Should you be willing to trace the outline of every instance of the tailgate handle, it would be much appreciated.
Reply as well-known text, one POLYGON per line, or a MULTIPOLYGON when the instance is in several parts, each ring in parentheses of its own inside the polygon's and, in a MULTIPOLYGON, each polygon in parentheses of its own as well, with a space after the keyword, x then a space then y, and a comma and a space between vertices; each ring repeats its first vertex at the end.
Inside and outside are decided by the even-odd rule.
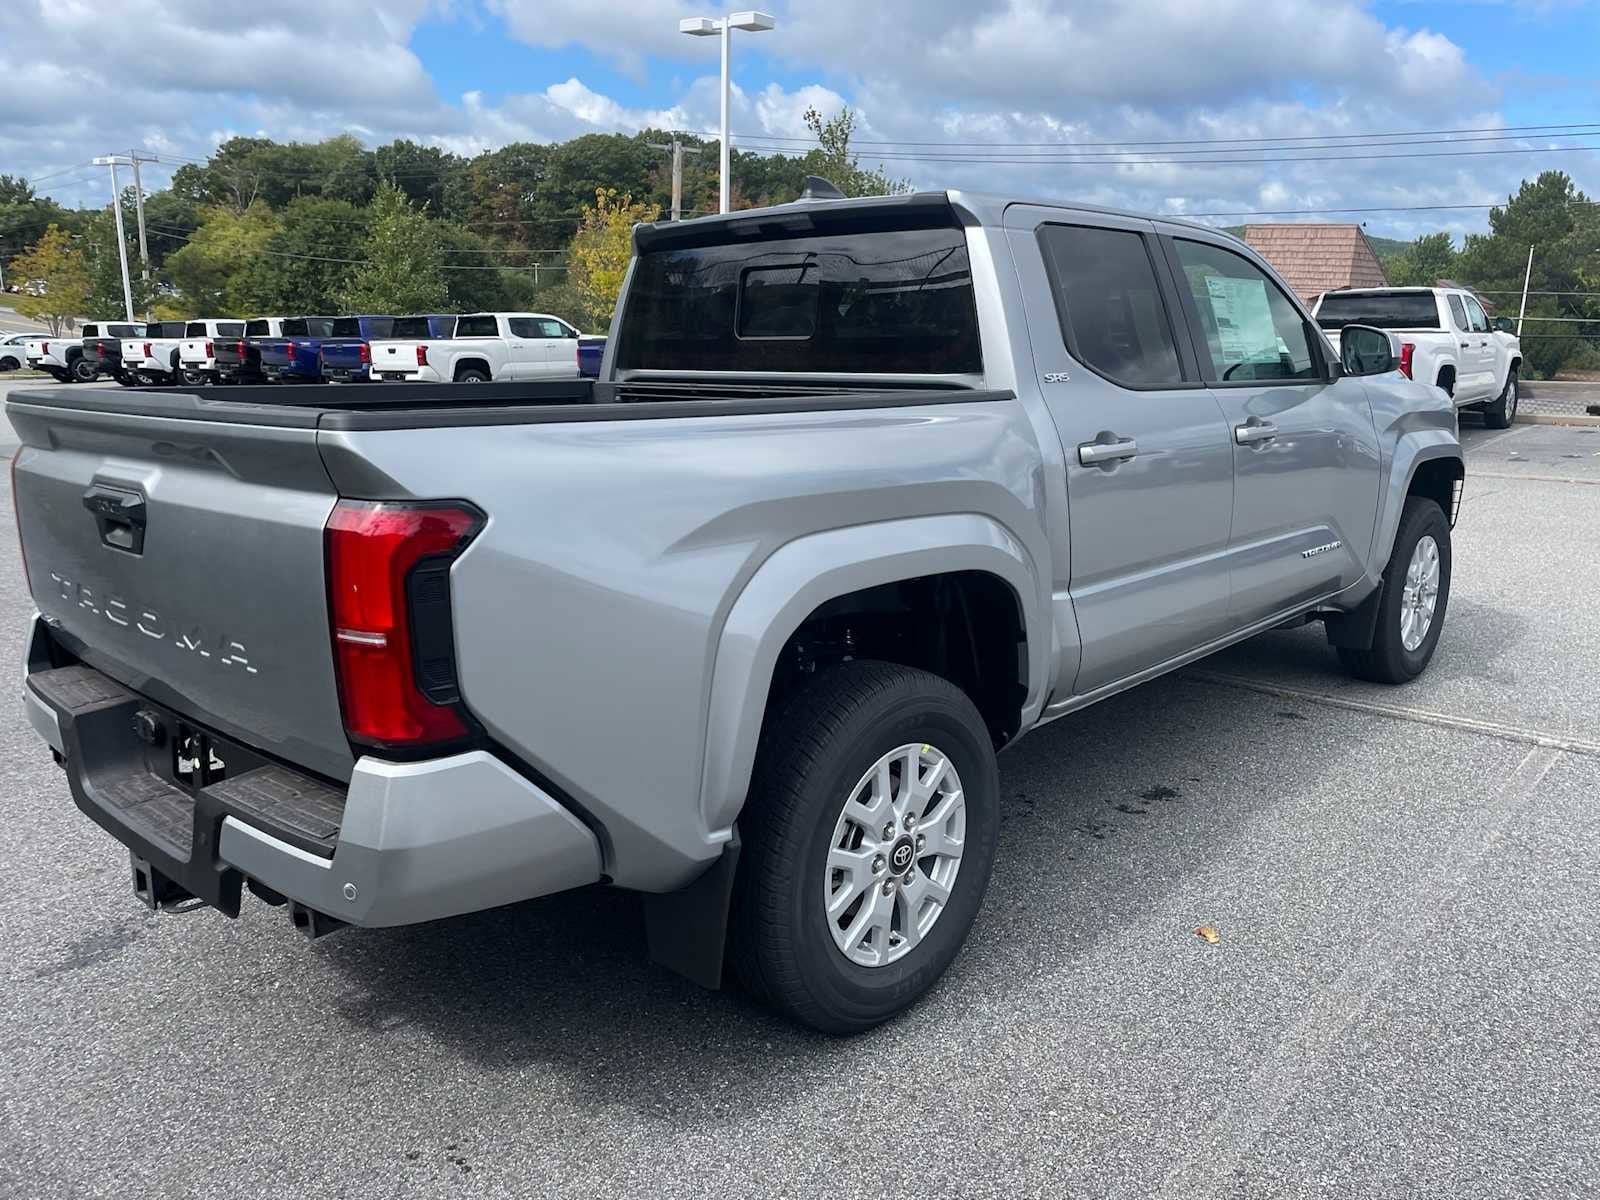
POLYGON ((145 497, 140 492, 94 484, 83 494, 83 505, 95 518, 103 545, 132 554, 142 554, 145 534, 147 507, 145 497))

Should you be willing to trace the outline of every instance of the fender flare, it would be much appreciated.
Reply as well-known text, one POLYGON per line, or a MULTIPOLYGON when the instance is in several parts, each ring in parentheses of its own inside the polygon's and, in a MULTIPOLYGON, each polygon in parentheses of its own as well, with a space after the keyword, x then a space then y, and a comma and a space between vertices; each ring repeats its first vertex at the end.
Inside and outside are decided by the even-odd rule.
POLYGON ((1454 429, 1434 428, 1409 429, 1397 440, 1382 503, 1379 510, 1377 535, 1374 539, 1369 574, 1374 579, 1379 578, 1387 565, 1405 502, 1419 469, 1426 463, 1441 460, 1453 460, 1465 474, 1464 457, 1454 429))
POLYGON ((989 516, 969 513, 899 519, 811 534, 785 544, 763 562, 736 597, 723 624, 714 656, 703 760, 700 811, 706 829, 715 835, 730 828, 746 798, 764 718, 768 694, 779 651, 809 614, 825 601, 866 588, 916 577, 963 571, 986 572, 1006 583, 1017 597, 1026 640, 1027 686, 1020 727, 1025 729, 1035 721, 1047 694, 1051 640, 1047 586, 1026 546, 1005 527, 989 516))

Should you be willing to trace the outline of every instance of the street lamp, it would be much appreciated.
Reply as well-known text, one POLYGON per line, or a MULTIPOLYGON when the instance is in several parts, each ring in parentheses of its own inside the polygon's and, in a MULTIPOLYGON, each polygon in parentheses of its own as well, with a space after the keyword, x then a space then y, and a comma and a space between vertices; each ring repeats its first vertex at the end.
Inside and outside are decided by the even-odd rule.
POLYGON ((121 156, 110 155, 96 157, 92 160, 94 165, 106 165, 110 167, 112 196, 112 205, 120 262, 126 317, 129 322, 135 321, 132 301, 119 188, 116 169, 118 165, 130 164, 130 160, 121 156))
POLYGON ((679 32, 690 36, 705 37, 720 35, 721 43, 720 135, 721 139, 720 157, 719 212, 726 213, 730 207, 731 158, 729 117, 730 97, 730 49, 731 29, 753 32, 769 31, 775 28, 775 20, 770 14, 754 11, 739 11, 721 19, 699 17, 679 20, 679 32))

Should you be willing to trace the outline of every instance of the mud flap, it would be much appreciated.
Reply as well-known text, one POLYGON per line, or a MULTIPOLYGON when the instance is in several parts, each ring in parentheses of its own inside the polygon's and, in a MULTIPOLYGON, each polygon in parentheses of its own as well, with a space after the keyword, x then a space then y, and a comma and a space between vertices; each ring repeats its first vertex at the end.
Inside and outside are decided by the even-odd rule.
POLYGON ((644 911, 648 952, 652 961, 708 989, 721 988, 730 906, 740 849, 738 827, 714 864, 690 884, 676 892, 644 895, 644 911))
POLYGON ((1329 643, 1336 647, 1356 649, 1370 649, 1374 642, 1384 588, 1381 583, 1357 608, 1345 613, 1331 613, 1322 617, 1329 643))

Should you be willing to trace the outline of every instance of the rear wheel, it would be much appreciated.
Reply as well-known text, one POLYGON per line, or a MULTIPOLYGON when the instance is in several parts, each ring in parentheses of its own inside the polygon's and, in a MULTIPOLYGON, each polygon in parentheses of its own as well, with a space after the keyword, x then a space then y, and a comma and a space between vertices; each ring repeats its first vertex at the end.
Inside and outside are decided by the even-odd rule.
POLYGON ((1484 407, 1485 423, 1489 428, 1498 429, 1510 428, 1515 418, 1519 399, 1519 387, 1516 371, 1512 370, 1508 375, 1505 386, 1499 398, 1492 404, 1484 407))
POLYGON ((790 697, 765 730, 747 809, 739 821, 743 845, 732 915, 730 961, 744 987, 814 1029, 841 1035, 865 1030, 909 1007, 939 979, 963 944, 987 888, 998 830, 998 779, 993 747, 983 719, 965 693, 940 676, 895 664, 857 660, 826 670, 790 697))
POLYGON ((455 382, 477 383, 490 381, 487 373, 478 368, 468 368, 456 373, 455 382))
POLYGON ((1406 503, 1383 583, 1373 644, 1367 648, 1340 647, 1338 652, 1346 668, 1359 678, 1391 684, 1407 683, 1423 672, 1433 656, 1444 622, 1450 590, 1452 559, 1449 524, 1437 503, 1414 495, 1406 503))
POLYGON ((97 374, 94 365, 86 356, 80 355, 69 364, 68 371, 72 379, 77 382, 93 382, 97 374))

